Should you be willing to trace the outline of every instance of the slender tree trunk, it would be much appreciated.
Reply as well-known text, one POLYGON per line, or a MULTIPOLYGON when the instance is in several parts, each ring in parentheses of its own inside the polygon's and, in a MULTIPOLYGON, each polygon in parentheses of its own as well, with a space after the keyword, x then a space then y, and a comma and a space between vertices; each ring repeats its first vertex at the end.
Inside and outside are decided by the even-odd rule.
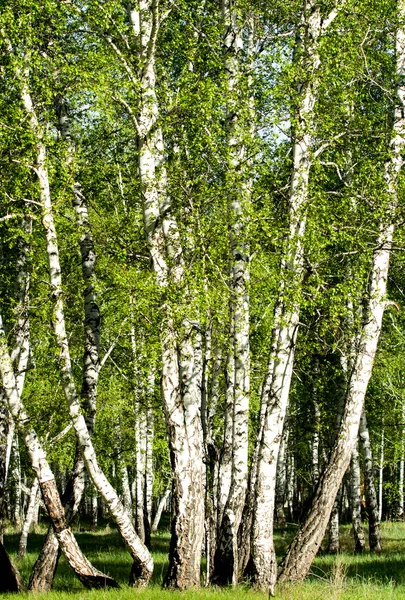
POLYGON ((245 142, 246 138, 246 116, 244 112, 244 94, 241 88, 240 52, 243 47, 241 28, 231 2, 227 0, 223 0, 225 68, 228 78, 228 100, 227 113, 229 137, 228 141, 229 155, 228 181, 230 186, 229 197, 231 264, 230 284, 231 288, 231 347, 230 352, 232 385, 228 390, 227 413, 226 418, 228 422, 225 433, 224 445, 229 445, 231 449, 229 482, 222 481, 221 494, 225 500, 223 510, 218 521, 218 531, 212 578, 213 582, 221 584, 236 584, 239 577, 238 536, 245 500, 248 477, 248 435, 250 380, 249 313, 248 283, 249 279, 249 250, 247 244, 247 230, 248 208, 250 201, 250 191, 246 181, 244 181, 246 160, 245 142))
POLYGON ((278 526, 285 526, 286 522, 284 507, 286 494, 287 468, 287 452, 289 432, 287 425, 287 421, 285 421, 282 440, 281 441, 278 459, 276 481, 275 501, 276 513, 276 518, 278 526))
POLYGON ((340 511, 342 500, 342 486, 340 486, 335 499, 333 505, 329 522, 329 532, 327 552, 330 554, 335 554, 339 553, 340 549, 340 543, 339 520, 340 511))
POLYGON ((30 491, 29 502, 23 526, 21 535, 20 537, 18 554, 19 558, 24 558, 26 554, 27 548, 27 543, 29 531, 32 523, 36 506, 39 500, 39 483, 36 477, 30 491))
POLYGON ((125 461, 122 455, 119 459, 119 469, 121 478, 122 492, 122 498, 123 504, 128 514, 128 515, 132 515, 133 510, 133 506, 130 487, 129 482, 128 469, 125 461))
MULTIPOLYGON (((252 455, 247 494, 239 533, 239 542, 240 546, 239 553, 239 574, 250 578, 252 572, 251 549, 251 541, 253 517, 256 483, 259 455, 259 445, 256 444, 252 455)), ((259 415, 258 432, 258 436, 262 437, 265 424, 265 404, 261 402, 259 415)), ((261 398, 264 392, 263 387, 261 393, 261 398)))
POLYGON ((3 390, 0 390, 0 543, 3 543, 3 523, 5 516, 5 500, 7 477, 6 470, 7 443, 10 418, 3 390))
MULTIPOLYGON (((332 508, 329 525, 329 531, 327 552, 330 554, 337 554, 340 550, 340 535, 339 526, 341 509, 343 492, 343 485, 341 485, 338 491, 332 508)), ((342 370, 338 379, 337 393, 338 397, 336 418, 335 437, 338 436, 343 415, 346 395, 347 391, 348 375, 348 367, 346 355, 340 354, 339 359, 342 370)))
POLYGON ((147 396, 146 419, 145 444, 145 461, 144 484, 144 520, 145 542, 146 546, 150 549, 151 545, 152 503, 153 483, 153 454, 154 424, 153 399, 155 383, 155 370, 151 367, 148 377, 147 396))
MULTIPOLYGON (((182 589, 200 585, 200 567, 204 525, 204 491, 203 440, 200 414, 202 365, 199 326, 186 320, 181 338, 174 328, 170 305, 165 305, 162 312, 165 316, 161 328, 162 360, 162 393, 165 410, 173 475, 172 502, 172 531, 169 555, 169 567, 165 581, 165 586, 182 589)), ((139 138, 138 161, 143 202, 144 224, 157 283, 164 289, 170 283, 179 287, 184 285, 184 264, 177 223, 170 213, 171 203, 166 191, 166 173, 162 131, 155 125, 159 110, 156 94, 155 62, 154 45, 159 26, 160 17, 157 3, 146 1, 140 3, 139 11, 133 10, 130 14, 134 31, 140 42, 140 60, 142 65, 140 82, 141 96, 138 117, 135 122, 139 138)))
POLYGON ((385 445, 384 422, 382 426, 380 447, 379 468, 379 491, 378 512, 378 516, 379 522, 381 522, 383 513, 383 485, 384 463, 385 457, 384 455, 385 445))
POLYGON ((361 480, 358 443, 356 443, 353 450, 351 460, 350 477, 351 509, 352 523, 355 545, 355 553, 363 553, 365 549, 365 538, 361 516, 360 478, 361 480))
POLYGON ((151 530, 152 532, 156 532, 158 529, 159 524, 163 510, 166 505, 170 495, 171 489, 169 486, 165 491, 160 500, 153 520, 151 530))
POLYGON ((398 6, 401 26, 397 29, 396 48, 398 85, 396 92, 398 103, 395 109, 393 133, 390 149, 390 159, 386 162, 384 175, 388 196, 387 204, 381 224, 370 272, 367 308, 359 338, 358 349, 349 380, 345 408, 339 435, 318 486, 313 500, 312 507, 301 529, 292 543, 280 566, 279 580, 301 580, 306 576, 314 557, 320 546, 338 489, 348 465, 356 441, 367 388, 371 374, 381 328, 386 301, 387 282, 390 256, 395 226, 395 213, 397 205, 397 186, 398 178, 403 162, 402 157, 405 125, 404 112, 405 86, 403 86, 405 65, 405 35, 402 29, 402 22, 405 16, 405 4, 402 0, 398 6))
MULTIPOLYGON (((172 503, 173 507, 171 541, 169 555, 169 567, 165 581, 166 586, 183 589, 200 585, 200 568, 204 523, 204 490, 203 439, 200 415, 201 401, 201 355, 201 344, 199 340, 199 326, 185 319, 182 333, 175 331, 171 306, 165 303, 162 307, 163 320, 160 333, 162 349, 162 394, 165 411, 173 473, 172 503)), ((164 146, 162 131, 157 124, 159 109, 156 92, 155 54, 157 37, 162 16, 159 11, 159 3, 152 0, 143 0, 135 7, 130 7, 128 12, 133 34, 138 42, 138 70, 132 67, 132 61, 127 61, 111 37, 106 38, 119 61, 124 62, 130 83, 134 85, 139 102, 134 111, 124 100, 124 105, 134 124, 138 138, 138 164, 140 179, 145 231, 157 283, 162 289, 171 284, 185 289, 184 264, 177 223, 171 212, 171 201, 167 193, 164 146)))
MULTIPOLYGON (((100 316, 95 287, 95 268, 96 256, 86 200, 79 182, 75 182, 73 186, 73 204, 76 215, 76 222, 80 236, 79 244, 81 253, 82 275, 85 287, 83 292, 85 338, 83 360, 83 372, 81 396, 85 410, 85 417, 90 436, 93 434, 95 422, 97 389, 100 365, 99 356, 100 334, 100 316)), ((52 527, 50 527, 43 548, 34 566, 29 585, 30 589, 43 592, 50 591, 60 555, 52 527)), ((77 512, 85 489, 85 465, 80 449, 80 445, 76 442, 76 452, 72 476, 66 487, 62 500, 65 510, 67 521, 69 524, 77 512)), ((71 131, 67 105, 63 98, 59 98, 56 107, 59 128, 62 138, 69 143, 68 151, 67 166, 73 170, 74 154, 74 144, 71 131)))
POLYGON ((17 530, 21 530, 22 522, 22 492, 21 469, 20 453, 18 435, 16 431, 13 438, 12 446, 11 467, 11 473, 14 486, 14 492, 13 513, 12 513, 14 524, 17 530))
POLYGON ((116 582, 93 567, 81 551, 71 531, 66 523, 63 509, 57 489, 55 480, 48 463, 43 449, 34 430, 30 426, 30 420, 21 402, 13 369, 10 356, 8 352, 3 323, 0 315, 0 369, 9 409, 14 419, 23 435, 31 461, 33 469, 39 481, 44 502, 53 525, 58 540, 69 564, 83 584, 87 587, 117 587, 116 582))
POLYGON ((289 203, 289 216, 290 220, 281 268, 280 290, 275 315, 271 346, 277 350, 269 362, 267 380, 267 395, 263 398, 266 405, 266 421, 262 438, 257 440, 260 447, 257 474, 251 550, 253 570, 252 579, 254 587, 274 593, 277 571, 277 566, 273 538, 273 521, 277 463, 291 380, 299 318, 299 291, 303 274, 303 252, 302 247, 306 224, 306 212, 308 197, 308 188, 312 154, 313 114, 317 93, 317 72, 320 62, 318 51, 319 41, 323 33, 320 8, 311 1, 302 18, 302 25, 308 33, 301 39, 297 33, 296 61, 305 60, 308 84, 298 86, 300 99, 297 111, 297 126, 293 148, 293 167, 290 186, 289 203))
POLYGON ((380 523, 377 496, 374 479, 373 461, 370 438, 367 423, 365 410, 363 410, 360 422, 359 435, 360 443, 363 455, 364 486, 365 490, 366 507, 368 515, 369 529, 369 541, 370 551, 379 553, 382 549, 381 544, 380 523))
POLYGON ((81 412, 80 401, 77 393, 71 365, 69 346, 65 325, 62 286, 60 262, 56 231, 53 216, 48 174, 46 163, 46 149, 41 140, 41 129, 33 105, 31 97, 25 84, 22 94, 22 98, 31 128, 38 141, 37 146, 38 156, 35 170, 39 180, 43 213, 42 221, 46 236, 50 282, 52 290, 52 298, 54 302, 53 313, 53 326, 57 344, 60 351, 59 360, 63 387, 71 418, 87 470, 95 486, 108 505, 109 510, 117 525, 121 535, 129 550, 134 561, 129 581, 133 585, 144 586, 148 584, 153 568, 153 560, 149 552, 137 535, 133 527, 130 517, 120 501, 116 492, 99 467, 86 420, 81 412))
POLYGON ((201 410, 204 441, 204 449, 206 468, 205 491, 205 543, 206 565, 206 587, 211 583, 216 545, 218 522, 218 499, 219 477, 219 462, 220 456, 219 449, 215 440, 215 433, 214 418, 217 412, 220 389, 219 380, 222 368, 222 352, 217 348, 211 358, 211 330, 206 335, 206 343, 203 366, 202 406, 201 410), (213 357, 211 380, 209 387, 208 364, 213 357))
POLYGON ((318 400, 318 390, 317 379, 319 375, 319 358, 317 355, 314 360, 313 372, 312 391, 313 407, 314 417, 312 449, 312 482, 315 489, 319 479, 319 463, 320 427, 320 418, 321 418, 318 400))

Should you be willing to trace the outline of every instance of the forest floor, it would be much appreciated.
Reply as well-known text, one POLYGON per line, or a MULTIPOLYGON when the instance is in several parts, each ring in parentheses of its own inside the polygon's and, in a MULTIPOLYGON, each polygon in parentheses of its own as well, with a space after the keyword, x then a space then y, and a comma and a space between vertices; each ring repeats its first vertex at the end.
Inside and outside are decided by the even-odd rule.
MULTIPOLYGON (((336 556, 320 553, 314 562, 310 575, 304 583, 277 590, 276 596, 282 600, 385 600, 405 598, 405 524, 387 522, 382 524, 383 550, 382 555, 374 555, 367 552, 361 555, 354 555, 352 550, 353 544, 350 527, 345 525, 341 530, 342 553, 336 556)), ((164 528, 153 536, 152 543, 155 566, 152 584, 148 589, 135 591, 126 585, 130 570, 131 560, 116 531, 107 525, 94 532, 77 530, 76 534, 79 544, 95 566, 118 580, 122 589, 103 592, 85 590, 71 572, 63 558, 60 562, 54 584, 54 592, 47 594, 35 594, 35 600, 95 600, 101 597, 105 600, 128 600, 136 595, 139 600, 199 600, 203 598, 210 600, 234 600, 238 598, 249 600, 267 600, 267 595, 254 592, 247 586, 240 586, 236 590, 208 588, 187 592, 173 592, 160 589, 167 565, 167 555, 169 540, 169 531, 164 528)), ((19 535, 11 531, 5 535, 5 546, 18 566, 26 583, 46 532, 43 525, 38 532, 30 534, 28 542, 28 552, 25 560, 18 560, 16 556, 19 535)), ((277 531, 276 541, 277 551, 280 556, 294 535, 294 526, 277 531)), ((1 599, 15 600, 16 595, 4 594, 1 599)), ((34 596, 22 594, 21 598, 34 596)))

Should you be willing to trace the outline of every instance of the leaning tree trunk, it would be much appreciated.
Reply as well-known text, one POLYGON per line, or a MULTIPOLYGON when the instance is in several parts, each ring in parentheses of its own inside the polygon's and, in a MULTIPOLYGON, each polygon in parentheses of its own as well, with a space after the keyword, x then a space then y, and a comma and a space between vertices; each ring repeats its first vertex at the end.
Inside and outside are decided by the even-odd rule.
MULTIPOLYGON (((94 274, 96 258, 94 242, 90 224, 87 204, 80 183, 75 182, 73 186, 73 204, 76 215, 76 222, 80 237, 80 246, 84 292, 83 296, 84 312, 84 326, 85 336, 83 362, 83 371, 81 395, 85 412, 85 418, 91 436, 93 432, 95 423, 97 388, 100 366, 99 354, 100 338, 100 315, 95 288, 94 274)), ((58 547, 52 527, 50 527, 42 549, 33 569, 30 579, 29 588, 34 591, 43 592, 50 591, 57 567, 59 556, 58 547)), ((77 513, 84 492, 85 484, 85 467, 78 442, 76 445, 76 451, 73 472, 62 498, 68 524, 77 513)), ((56 109, 59 128, 62 138, 68 142, 68 151, 67 166, 73 168, 74 154, 74 146, 66 102, 61 97, 57 102, 56 109)))
POLYGON ((5 332, 1 315, 0 316, 0 370, 10 413, 24 436, 25 443, 30 457, 33 469, 39 481, 44 502, 52 523, 58 540, 69 564, 83 584, 90 588, 118 587, 116 582, 93 567, 81 551, 73 534, 67 525, 64 513, 53 474, 46 459, 45 453, 34 430, 30 426, 30 420, 21 402, 7 345, 5 332))
POLYGON ((301 529, 295 538, 283 559, 280 569, 279 581, 292 580, 302 580, 307 574, 322 541, 335 497, 348 465, 357 438, 364 400, 374 361, 383 318, 390 256, 395 226, 394 222, 397 203, 397 186, 399 174, 403 163, 402 154, 405 141, 405 119, 404 115, 405 95, 405 33, 401 27, 405 16, 405 2, 401 0, 398 5, 399 14, 401 25, 397 31, 396 43, 397 77, 398 82, 396 92, 398 102, 395 109, 392 141, 390 147, 390 159, 386 162, 384 175, 387 189, 387 207, 380 226, 380 231, 374 252, 369 281, 369 286, 365 318, 360 334, 357 352, 349 380, 345 409, 339 434, 315 494, 311 509, 301 529))
POLYGON ((290 186, 289 201, 289 216, 290 220, 281 268, 279 297, 276 307, 272 345, 277 351, 269 360, 267 393, 264 399, 266 407, 265 425, 262 436, 257 441, 259 452, 251 543, 252 582, 254 587, 274 593, 277 571, 277 565, 273 537, 273 527, 277 463, 291 380, 299 318, 299 291, 303 275, 303 238, 305 233, 309 178, 312 156, 314 106, 317 95, 317 73, 320 63, 318 47, 322 32, 322 24, 320 10, 311 0, 312 11, 302 17, 302 25, 310 32, 301 40, 298 33, 295 55, 297 61, 304 60, 308 74, 306 83, 298 87, 299 101, 293 153, 293 167, 290 186))
POLYGON ((359 436, 363 457, 364 487, 365 491, 366 507, 368 516, 369 530, 369 541, 370 551, 378 553, 382 552, 381 541, 380 524, 377 495, 375 486, 374 475, 372 451, 365 410, 363 408, 359 430, 359 436))
POLYGON ((138 537, 132 524, 131 519, 118 497, 116 492, 99 466, 87 424, 81 410, 81 405, 77 392, 72 370, 69 346, 65 324, 61 272, 56 231, 53 215, 46 158, 46 148, 42 142, 40 125, 35 112, 30 94, 25 82, 22 94, 22 98, 29 121, 31 129, 37 140, 37 163, 35 169, 39 181, 41 202, 43 212, 42 221, 45 230, 48 258, 50 283, 52 291, 53 307, 53 327, 58 348, 60 352, 59 359, 62 383, 72 422, 87 470, 95 486, 104 499, 124 541, 134 561, 130 577, 130 584, 144 586, 148 584, 153 570, 153 560, 148 550, 138 537))

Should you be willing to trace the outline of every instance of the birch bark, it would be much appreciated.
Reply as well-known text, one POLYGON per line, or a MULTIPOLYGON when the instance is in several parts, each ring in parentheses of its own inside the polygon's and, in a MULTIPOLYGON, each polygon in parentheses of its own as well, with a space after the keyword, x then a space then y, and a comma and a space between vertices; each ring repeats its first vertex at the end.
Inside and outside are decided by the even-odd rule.
POLYGON ((27 543, 29 531, 32 523, 37 502, 39 501, 39 482, 36 477, 30 491, 29 502, 19 542, 19 546, 18 553, 19 558, 24 558, 26 554, 27 548, 27 543))
POLYGON ((327 524, 336 494, 350 460, 351 453, 356 442, 366 391, 371 374, 382 324, 382 318, 386 304, 385 300, 390 256, 395 226, 395 214, 397 203, 397 186, 398 178, 403 162, 402 154, 404 144, 405 123, 404 112, 405 90, 404 82, 405 66, 405 33, 402 28, 405 15, 405 2, 401 0, 398 4, 399 25, 396 36, 397 103, 395 107, 393 133, 390 148, 390 157, 386 163, 384 172, 387 194, 387 206, 380 225, 380 230, 372 261, 365 319, 360 333, 358 348, 348 385, 345 408, 339 435, 334 445, 331 456, 318 485, 311 509, 300 531, 295 538, 283 560, 280 568, 279 581, 303 579, 307 574, 313 559, 320 546, 327 524))
MULTIPOLYGON (((82 275, 85 286, 83 295, 85 340, 84 345, 82 386, 81 393, 86 421, 90 435, 94 432, 96 409, 97 387, 100 368, 99 352, 100 338, 100 316, 95 287, 95 268, 96 258, 95 249, 86 200, 79 182, 75 181, 73 185, 73 205, 75 209, 77 225, 80 237, 79 243, 82 262, 82 275)), ((57 566, 59 557, 58 548, 52 527, 50 527, 41 552, 35 564, 31 575, 29 588, 36 591, 50 591, 57 566)), ((62 499, 68 524, 77 513, 85 488, 85 465, 81 453, 79 444, 76 444, 76 451, 72 476, 66 487, 62 499)), ((56 112, 58 120, 58 127, 62 138, 68 142, 68 148, 67 167, 74 171, 74 156, 75 150, 67 104, 63 98, 59 98, 56 103, 56 112)))
POLYGON ((159 524, 161 517, 163 511, 169 498, 171 489, 168 487, 162 496, 159 502, 152 524, 151 531, 155 533, 158 529, 159 524))
POLYGON ((281 268, 279 297, 277 301, 271 347, 275 350, 269 361, 267 379, 268 392, 264 400, 266 407, 266 419, 263 434, 257 441, 260 447, 252 532, 251 554, 253 569, 252 577, 254 586, 274 593, 277 571, 277 566, 273 538, 273 520, 277 461, 288 399, 299 319, 299 291, 303 274, 303 243, 309 194, 309 176, 313 154, 314 112, 318 88, 318 71, 320 66, 319 45, 324 34, 344 4, 332 11, 326 18, 322 18, 320 6, 313 0, 305 3, 300 26, 297 33, 295 60, 306 72, 306 81, 297 86, 296 128, 294 132, 293 155, 293 168, 291 177, 289 197, 289 228, 286 239, 281 268))
POLYGON ((384 422, 383 422, 381 434, 380 449, 379 464, 378 468, 379 476, 379 484, 378 507, 378 517, 380 523, 383 515, 383 483, 384 471, 385 449, 385 439, 384 422))
POLYGON ((352 523, 355 545, 355 553, 363 553, 365 549, 365 539, 361 516, 360 480, 361 477, 360 468, 358 442, 356 442, 353 450, 351 459, 350 478, 351 509, 352 519, 352 523))
MULTIPOLYGON (((200 584, 200 568, 204 523, 204 491, 203 440, 200 414, 202 369, 201 352, 201 342, 198 324, 185 320, 182 335, 178 334, 174 326, 171 307, 166 304, 162 312, 166 315, 161 327, 162 363, 162 394, 166 417, 173 474, 172 503, 172 532, 169 555, 169 567, 165 582, 166 586, 182 589, 200 584)), ((140 101, 134 121, 137 130, 139 147, 138 162, 143 203, 144 225, 157 283, 163 288, 172 285, 179 286, 184 283, 184 264, 177 222, 171 214, 171 203, 168 197, 162 131, 158 125, 159 109, 156 92, 155 55, 157 36, 161 20, 158 3, 150 0, 140 0, 139 4, 129 11, 132 27, 139 46, 140 70, 136 73, 130 70, 130 80, 140 80, 140 101)))
MULTIPOLYGON (((53 216, 48 173, 46 162, 46 149, 42 139, 41 128, 36 114, 28 87, 28 70, 21 80, 21 99, 25 109, 31 130, 37 141, 37 157, 35 169, 39 182, 41 202, 43 212, 42 221, 45 230, 49 268, 49 275, 52 292, 51 296, 54 303, 53 312, 53 326, 57 344, 60 351, 59 359, 62 383, 70 414, 76 434, 76 439, 80 446, 86 468, 96 487, 105 500, 134 561, 130 577, 130 584, 143 586, 148 584, 153 568, 153 560, 149 552, 137 535, 132 525, 130 518, 119 499, 116 492, 107 479, 98 464, 94 449, 85 419, 82 413, 72 371, 69 347, 65 324, 61 273, 56 231, 53 216)), ((55 495, 52 491, 50 499, 54 499, 55 495)))
POLYGON ((359 433, 360 444, 363 456, 363 461, 364 483, 366 503, 366 507, 368 515, 369 529, 369 541, 370 551, 378 553, 382 551, 381 543, 380 524, 377 495, 374 480, 373 459, 371 445, 365 410, 363 410, 360 422, 359 433))
POLYGON ((230 450, 228 470, 221 472, 228 476, 220 478, 219 491, 220 495, 218 521, 219 526, 218 531, 212 578, 215 583, 236 585, 239 576, 238 533, 242 517, 248 478, 248 434, 250 379, 249 310, 248 284, 249 280, 249 251, 247 243, 248 206, 250 202, 250 191, 245 179, 246 151, 245 145, 246 137, 244 98, 241 82, 240 54, 243 48, 242 32, 234 9, 230 0, 224 0, 222 6, 225 35, 224 39, 225 69, 227 74, 228 102, 227 110, 228 132, 228 178, 231 190, 229 194, 230 243, 231 251, 231 275, 230 279, 231 295, 231 344, 228 373, 230 384, 227 391, 226 420, 224 447, 228 446, 230 450))
POLYGON ((30 457, 33 469, 39 481, 44 502, 54 527, 55 533, 68 562, 82 583, 87 587, 117 587, 116 582, 93 567, 82 553, 71 531, 67 526, 55 480, 48 463, 43 449, 35 432, 31 427, 29 418, 21 402, 16 380, 8 350, 2 317, 0 316, 0 370, 4 388, 10 412, 24 436, 25 443, 30 457))

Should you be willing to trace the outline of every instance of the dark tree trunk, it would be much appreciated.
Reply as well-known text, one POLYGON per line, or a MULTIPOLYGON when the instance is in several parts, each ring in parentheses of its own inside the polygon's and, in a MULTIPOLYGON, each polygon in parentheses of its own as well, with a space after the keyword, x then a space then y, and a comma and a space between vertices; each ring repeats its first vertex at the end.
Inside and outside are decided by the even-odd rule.
POLYGON ((0 542, 0 593, 15 592, 19 592, 24 591, 24 586, 20 575, 18 571, 14 566, 11 561, 2 543, 0 542))

